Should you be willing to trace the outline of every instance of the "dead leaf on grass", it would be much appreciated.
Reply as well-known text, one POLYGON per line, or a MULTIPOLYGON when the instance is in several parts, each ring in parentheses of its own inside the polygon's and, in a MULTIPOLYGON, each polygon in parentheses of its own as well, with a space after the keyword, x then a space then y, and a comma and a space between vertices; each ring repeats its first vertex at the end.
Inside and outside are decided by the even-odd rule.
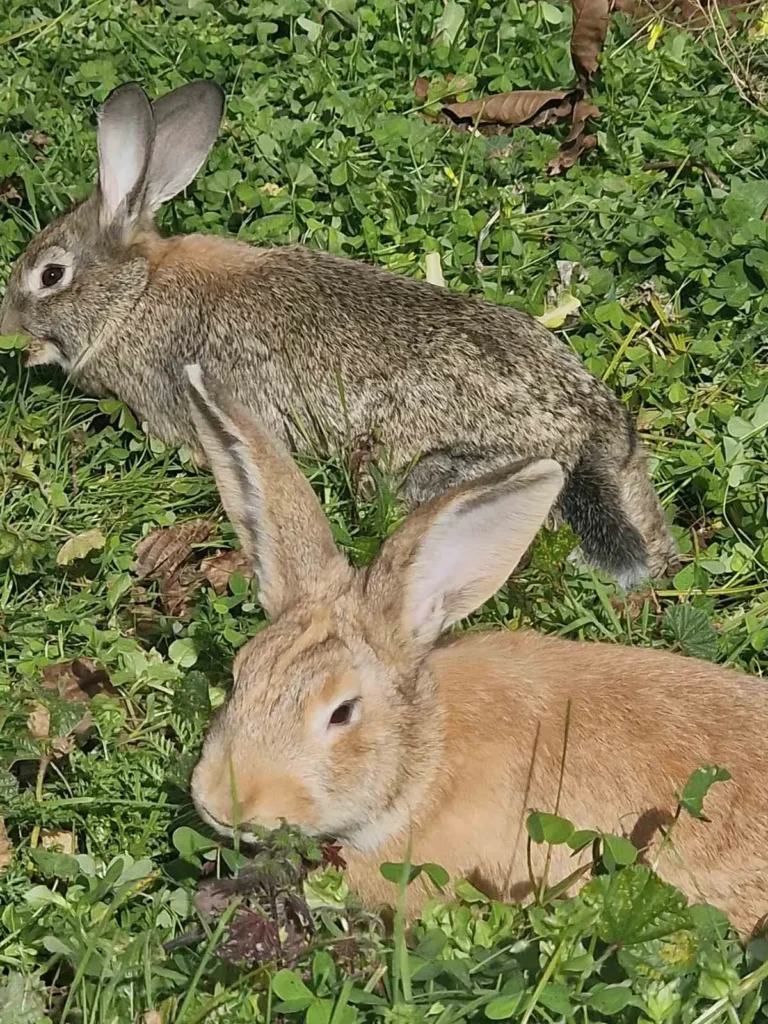
POLYGON ((205 520, 197 519, 181 525, 152 531, 137 545, 134 571, 138 577, 159 580, 175 575, 193 556, 192 545, 203 542, 209 538, 213 529, 212 524, 205 520))
POLYGON ((220 552, 213 556, 203 560, 200 567, 202 574, 216 593, 220 595, 225 594, 228 588, 230 577, 235 573, 239 573, 246 578, 251 578, 253 574, 253 569, 246 554, 241 550, 231 550, 220 552))
POLYGON ((142 1024, 164 1024, 163 1016, 158 1010, 149 1010, 144 1013, 142 1017, 142 1024))
POLYGON ((547 169, 550 176, 561 173, 574 165, 584 151, 594 148, 598 142, 595 135, 587 134, 585 130, 587 119, 599 117, 600 112, 597 107, 582 98, 574 106, 572 116, 572 123, 568 134, 561 144, 558 154, 549 164, 547 169))
POLYGON ((13 856, 13 846, 8 836, 4 820, 0 817, 0 875, 8 868, 13 856))
MULTIPOLYGON (((116 696, 118 692, 111 683, 105 670, 89 659, 80 658, 43 667, 41 683, 43 688, 55 692, 60 699, 68 702, 86 704, 100 692, 116 696)), ((29 706, 27 718, 28 729, 36 740, 51 740, 50 753, 55 758, 65 757, 74 750, 77 738, 85 736, 93 726, 92 716, 86 706, 81 717, 65 736, 50 736, 51 720, 49 707, 38 701, 32 701, 29 706)))
POLYGON ((119 694, 112 684, 105 669, 90 659, 86 658, 79 658, 46 666, 42 669, 42 686, 46 689, 55 690, 61 699, 77 702, 87 702, 98 693, 119 694))
POLYGON ((5 179, 0 179, 0 199, 8 203, 21 203, 22 197, 20 193, 10 178, 5 179))
POLYGON ((444 105, 442 109, 447 118, 457 126, 492 125, 543 127, 571 114, 577 95, 571 90, 519 90, 490 96, 482 99, 444 105))
POLYGON ((68 565, 77 560, 84 558, 93 551, 102 549, 106 543, 106 539, 101 531, 96 528, 79 533, 69 538, 60 548, 56 557, 57 565, 68 565))
POLYGON ((598 59, 603 47, 611 15, 611 0, 572 0, 573 14, 573 24, 571 40, 571 53, 573 63, 581 84, 585 85, 596 71, 599 63, 598 59))
POLYGON ((427 97, 429 89, 429 80, 421 75, 414 81, 414 92, 417 99, 421 101, 425 100, 427 97))
POLYGON ((153 531, 137 545, 134 571, 139 578, 151 579, 159 581, 162 604, 169 615, 182 618, 189 614, 192 600, 202 584, 202 575, 198 566, 187 565, 194 556, 193 545, 203 542, 209 538, 214 527, 207 520, 198 519, 182 525, 153 531))
POLYGON ((37 701, 33 701, 28 705, 27 722, 27 727, 33 738, 40 740, 49 738, 50 720, 50 712, 46 706, 37 701))
POLYGON ((47 850, 56 851, 64 854, 75 855, 77 851, 75 838, 72 832, 66 831, 50 832, 42 833, 40 837, 40 844, 47 850))

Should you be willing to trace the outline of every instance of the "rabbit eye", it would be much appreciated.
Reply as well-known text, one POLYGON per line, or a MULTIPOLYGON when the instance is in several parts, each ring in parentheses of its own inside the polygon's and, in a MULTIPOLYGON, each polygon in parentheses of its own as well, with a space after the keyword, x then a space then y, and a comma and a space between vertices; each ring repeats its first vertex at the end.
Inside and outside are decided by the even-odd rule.
POLYGON ((49 288, 55 285, 61 281, 65 273, 65 267, 58 264, 49 264, 44 267, 41 274, 41 283, 44 288, 49 288))
POLYGON ((348 700, 337 706, 330 716, 329 725, 343 725, 348 724, 351 719, 356 700, 348 700))

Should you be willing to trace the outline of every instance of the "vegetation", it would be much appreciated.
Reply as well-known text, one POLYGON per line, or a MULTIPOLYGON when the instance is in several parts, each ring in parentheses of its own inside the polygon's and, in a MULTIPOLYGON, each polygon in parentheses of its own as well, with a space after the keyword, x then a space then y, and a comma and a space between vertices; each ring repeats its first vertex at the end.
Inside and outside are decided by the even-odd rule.
MULTIPOLYGON (((120 0, 7 0, 0 15, 0 278, 39 227, 89 191, 95 168, 94 110, 116 84, 136 78, 152 96, 197 77, 214 76, 230 94, 222 138, 198 181, 162 215, 166 230, 227 233, 258 244, 299 241, 423 277, 428 253, 440 253, 446 285, 547 315, 577 352, 637 413, 661 494, 675 523, 686 564, 665 589, 627 596, 567 558, 572 538, 543 533, 529 563, 475 620, 624 644, 667 646, 762 673, 768 663, 768 382, 765 337, 768 326, 768 125, 743 74, 766 70, 765 21, 757 17, 731 38, 615 18, 591 98, 599 107, 598 144, 564 175, 546 174, 567 126, 487 137, 425 121, 412 82, 424 75, 436 96, 449 72, 462 79, 460 100, 516 88, 561 88, 576 80, 569 58, 570 9, 545 0, 466 0, 463 13, 436 0, 333 0, 322 10, 310 0, 165 0, 161 3, 120 0)), ((751 1023, 768 1017, 768 944, 758 939, 743 950, 719 914, 694 907, 641 866, 617 837, 593 837, 596 875, 575 900, 557 896, 557 878, 526 908, 491 903, 460 881, 457 903, 433 905, 407 942, 398 926, 393 940, 348 897, 336 848, 321 848, 283 829, 251 859, 211 838, 194 815, 186 785, 209 713, 225 696, 234 652, 264 623, 246 574, 201 562, 235 546, 210 477, 193 470, 187 454, 148 438, 118 401, 87 399, 49 371, 22 368, 21 338, 0 338, 0 639, 0 864, 0 1024, 286 1020, 314 1024, 478 1020, 751 1023), (138 543, 156 530, 198 520, 177 545, 173 573, 140 580, 133 568, 138 543)), ((305 465, 351 557, 365 561, 398 517, 385 480, 370 501, 354 495, 355 452, 329 452, 305 465)), ((531 841, 578 843, 571 824, 539 814, 530 821, 531 841)), ((709 777, 682 795, 682 814, 699 808, 709 777)), ((445 885, 440 867, 428 864, 410 884, 445 885)), ((388 866, 394 892, 407 881, 403 867, 388 866)))

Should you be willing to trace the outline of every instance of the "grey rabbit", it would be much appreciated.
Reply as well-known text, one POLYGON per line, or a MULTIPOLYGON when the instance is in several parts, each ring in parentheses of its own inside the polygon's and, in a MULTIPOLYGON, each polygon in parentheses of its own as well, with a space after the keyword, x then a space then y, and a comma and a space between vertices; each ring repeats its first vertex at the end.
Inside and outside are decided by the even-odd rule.
POLYGON ((137 83, 122 84, 105 100, 98 119, 99 182, 91 197, 40 231, 14 266, 0 313, 0 333, 21 332, 33 337, 27 364, 58 363, 84 391, 97 396, 114 394, 132 408, 152 433, 170 444, 184 442, 201 455, 186 396, 184 364, 198 363, 294 449, 378 434, 396 471, 407 472, 400 493, 411 508, 457 485, 520 459, 552 457, 566 470, 566 486, 554 511, 578 533, 586 560, 628 587, 672 569, 677 549, 647 471, 645 457, 626 409, 558 338, 526 314, 356 262, 298 246, 259 248, 218 237, 195 235, 162 238, 153 222, 156 210, 192 182, 214 144, 224 108, 224 92, 210 80, 184 84, 151 104, 137 83))

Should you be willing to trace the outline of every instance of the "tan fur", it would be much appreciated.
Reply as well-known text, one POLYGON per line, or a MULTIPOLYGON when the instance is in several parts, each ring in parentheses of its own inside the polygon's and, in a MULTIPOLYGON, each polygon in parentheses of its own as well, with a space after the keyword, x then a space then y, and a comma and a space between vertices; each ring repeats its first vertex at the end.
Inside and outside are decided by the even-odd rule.
POLYGON ((173 279, 179 275, 205 279, 220 277, 226 278, 246 276, 271 253, 266 249, 259 249, 237 241, 216 236, 193 235, 164 238, 153 229, 142 232, 136 239, 136 246, 146 258, 157 282, 166 278, 173 279))
MULTIPOLYGON (((548 459, 495 472, 422 506, 388 539, 371 567, 353 574, 331 550, 321 508, 288 454, 229 399, 214 403, 196 373, 194 411, 200 438, 243 541, 263 568, 262 588, 285 596, 275 623, 255 636, 237 658, 232 698, 211 728, 191 785, 200 813, 225 833, 240 822, 273 825, 281 816, 316 834, 342 839, 352 887, 368 907, 391 903, 397 891, 378 871, 382 861, 403 861, 409 848, 413 863, 436 862, 496 897, 518 900, 530 895, 524 820, 531 809, 561 813, 581 827, 623 834, 635 842, 643 859, 694 899, 715 903, 746 935, 768 911, 768 686, 734 671, 662 651, 564 641, 521 631, 494 630, 438 640, 440 631, 487 599, 510 572, 556 499, 563 473, 548 459), (661 843, 676 810, 676 796, 694 769, 707 763, 725 766, 734 779, 716 785, 707 800, 708 824, 682 815, 668 843, 661 843), (341 727, 330 721, 336 706, 352 700, 356 715, 341 727), (232 778, 243 815, 232 812, 232 778), (259 516, 250 522, 243 509, 258 506, 259 516), (233 433, 216 431, 225 419, 233 433), (243 470, 243 445, 251 455, 243 470)), ((551 885, 570 874, 580 861, 555 848, 548 878, 551 885)), ((428 893, 420 882, 408 891, 409 913, 418 912, 428 893)), ((534 873, 539 879, 546 852, 534 848, 534 873)))
MULTIPOLYGON (((676 806, 675 796, 695 768, 712 762, 729 767, 734 780, 714 786, 705 804, 710 824, 682 815, 658 866, 661 873, 695 900, 716 903, 742 932, 749 932, 768 911, 768 808, 765 795, 768 782, 768 688, 740 674, 666 653, 550 639, 523 632, 467 635, 433 653, 427 666, 438 679, 438 699, 446 718, 439 777, 430 809, 411 832, 395 836, 372 855, 348 854, 350 882, 369 905, 392 900, 392 887, 377 871, 381 860, 401 861, 409 838, 413 863, 439 862, 455 877, 469 876, 491 895, 517 899, 530 894, 524 823, 530 809, 556 811, 561 758, 566 760, 559 812, 582 827, 624 834, 643 850, 642 859, 653 866, 664 826, 668 827, 676 806), (568 744, 565 735, 570 701, 568 744)), ((549 878, 552 883, 568 875, 580 862, 565 848, 554 848, 549 878)), ((412 913, 423 903, 426 891, 418 887, 409 895, 412 913)), ((542 871, 543 848, 535 848, 535 870, 542 871)))

